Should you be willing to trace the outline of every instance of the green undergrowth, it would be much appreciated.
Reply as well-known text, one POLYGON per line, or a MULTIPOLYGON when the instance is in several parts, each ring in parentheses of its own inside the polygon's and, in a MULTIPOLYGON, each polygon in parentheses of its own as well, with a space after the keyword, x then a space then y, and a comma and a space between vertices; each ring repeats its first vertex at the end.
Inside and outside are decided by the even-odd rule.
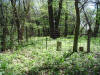
POLYGON ((40 67, 45 67, 50 66, 52 70, 53 69, 56 67, 57 67, 61 66, 66 68, 66 75, 67 75, 67 72, 70 75, 74 75, 69 73, 72 73, 78 71, 85 71, 87 74, 88 70, 90 71, 94 71, 96 74, 98 71, 100 63, 99 59, 95 57, 97 55, 94 53, 98 53, 100 48, 99 45, 100 38, 92 38, 91 45, 91 53, 85 53, 86 49, 86 41, 87 37, 80 37, 79 40, 79 46, 85 47, 84 48, 84 52, 72 53, 71 55, 73 43, 73 37, 68 38, 64 38, 62 37, 55 40, 52 39, 48 37, 33 37, 29 39, 28 43, 25 43, 22 47, 20 46, 16 49, 18 50, 3 52, 5 53, 0 53, 0 75, 29 75, 27 74, 31 71, 38 71, 40 67), (56 45, 57 41, 61 41, 62 43, 62 47, 61 51, 56 51, 56 45), (46 38, 47 40, 47 45, 46 42, 46 38))

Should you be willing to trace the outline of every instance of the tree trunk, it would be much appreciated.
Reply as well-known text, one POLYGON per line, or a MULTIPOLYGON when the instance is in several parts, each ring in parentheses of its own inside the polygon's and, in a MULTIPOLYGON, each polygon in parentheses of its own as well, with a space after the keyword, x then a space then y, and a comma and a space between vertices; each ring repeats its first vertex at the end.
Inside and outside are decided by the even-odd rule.
POLYGON ((42 36, 41 35, 41 32, 39 28, 38 29, 38 37, 42 36))
POLYGON ((61 13, 63 0, 60 0, 59 2, 59 6, 58 10, 55 15, 55 21, 54 25, 55 23, 55 27, 54 30, 55 28, 54 33, 54 37, 56 38, 60 37, 59 25, 61 13))
POLYGON ((17 26, 18 38, 18 43, 22 40, 23 36, 21 30, 20 20, 19 19, 16 7, 16 1, 15 0, 11 0, 11 2, 13 10, 13 15, 15 19, 15 22, 17 26))
POLYGON ((48 10, 49 18, 50 30, 50 37, 53 38, 55 37, 53 37, 54 29, 54 24, 53 20, 54 22, 53 13, 53 8, 52 4, 53 0, 48 0, 48 10))
POLYGON ((88 30, 88 34, 87 45, 87 51, 89 54, 90 50, 90 46, 91 36, 91 30, 88 30))
POLYGON ((1 0, 1 8, 0 6, 1 10, 0 13, 1 11, 1 23, 2 29, 1 42, 1 51, 5 51, 6 49, 6 32, 7 28, 6 23, 6 19, 4 13, 3 1, 1 0))
POLYGON ((65 29, 64 36, 66 37, 68 34, 68 15, 69 14, 65 13, 65 29))
POLYGON ((94 37, 98 37, 97 36, 99 29, 100 22, 98 21, 100 20, 99 17, 100 10, 99 9, 99 4, 97 2, 97 11, 96 18, 96 22, 93 35, 94 37))
POLYGON ((89 21, 88 17, 84 9, 84 7, 82 7, 86 20, 89 27, 88 33, 87 36, 88 34, 87 45, 87 52, 90 52, 90 48, 91 40, 91 32, 92 34, 91 23, 89 21))
POLYGON ((6 49, 6 28, 7 27, 3 26, 3 31, 2 38, 2 42, 1 43, 2 47, 1 51, 5 51, 6 49))
POLYGON ((46 36, 45 27, 43 25, 43 36, 46 36))
POLYGON ((80 12, 78 6, 79 0, 75 0, 75 4, 76 14, 76 24, 75 28, 74 41, 73 48, 73 52, 77 52, 78 46, 78 39, 80 26, 80 12))
POLYGON ((59 7, 57 12, 55 13, 57 14, 53 14, 53 8, 52 4, 53 0, 48 0, 48 9, 49 17, 50 31, 50 37, 54 39, 58 38, 59 36, 60 38, 60 32, 58 26, 59 28, 60 15, 61 17, 62 4, 63 0, 60 0, 59 3, 59 7), (55 16, 57 17, 54 17, 55 16))
POLYGON ((14 25, 15 23, 15 22, 12 18, 12 21, 11 26, 12 24, 10 31, 10 49, 14 48, 13 47, 14 41, 14 34, 15 30, 16 30, 14 25))
POLYGON ((28 42, 28 27, 26 25, 26 42, 28 42))

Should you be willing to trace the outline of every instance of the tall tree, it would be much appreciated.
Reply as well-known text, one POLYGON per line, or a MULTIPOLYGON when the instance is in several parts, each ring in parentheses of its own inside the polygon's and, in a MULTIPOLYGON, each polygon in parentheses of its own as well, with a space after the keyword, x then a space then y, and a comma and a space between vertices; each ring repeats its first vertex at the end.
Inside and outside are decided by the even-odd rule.
POLYGON ((77 52, 78 46, 78 39, 80 26, 80 13, 78 5, 79 1, 80 0, 75 0, 75 4, 76 16, 76 24, 75 28, 74 41, 73 48, 73 52, 77 52))
POLYGON ((82 7, 84 15, 86 19, 86 21, 88 25, 89 28, 87 32, 87 37, 88 35, 87 42, 87 52, 90 52, 91 38, 91 32, 92 34, 91 24, 86 13, 84 9, 84 7, 82 7))
POLYGON ((65 27, 64 36, 67 36, 68 34, 68 13, 65 13, 65 27))
POLYGON ((66 8, 67 10, 65 14, 65 25, 64 36, 66 37, 68 34, 68 7, 66 2, 66 8))
POLYGON ((1 13, 0 17, 1 15, 0 19, 1 18, 0 24, 1 24, 2 33, 1 38, 1 48, 2 46, 1 51, 5 51, 6 49, 6 39, 7 31, 6 33, 7 29, 7 23, 6 25, 7 21, 7 16, 4 14, 7 14, 7 9, 6 8, 8 7, 4 6, 3 1, 3 0, 0 1, 1 2, 0 7, 1 5, 0 9, 1 9, 0 13, 1 13))
POLYGON ((100 17, 100 1, 98 0, 96 4, 97 13, 96 14, 96 22, 94 30, 94 37, 98 37, 97 36, 99 30, 100 22, 99 23, 100 17))
MULTIPOLYGON (((29 12, 30 10, 30 6, 31 0, 26 1, 28 0, 23 0, 24 13, 23 19, 24 17, 23 21, 23 25, 25 24, 25 22, 31 21, 30 20, 30 16, 29 12)), ((25 28, 26 32, 26 40, 28 43, 28 27, 26 26, 25 28)), ((23 29, 24 27, 24 26, 21 28, 23 29)), ((19 1, 20 1, 21 0, 19 0, 19 1)), ((23 30, 23 32, 24 32, 24 31, 23 30)))
POLYGON ((60 37, 60 32, 58 26, 59 28, 59 24, 61 15, 62 6, 63 0, 60 0, 59 3, 59 7, 57 11, 56 10, 55 19, 55 23, 54 21, 55 26, 55 30, 54 33, 55 31, 54 37, 56 38, 60 37))
POLYGON ((20 44, 20 42, 23 38, 23 36, 21 30, 20 20, 18 14, 16 6, 16 0, 10 0, 11 2, 12 7, 13 11, 13 17, 14 17, 17 28, 18 36, 18 41, 20 44))
POLYGON ((60 37, 60 34, 58 26, 59 28, 59 24, 61 13, 63 0, 60 0, 59 3, 59 7, 57 11, 56 10, 54 14, 53 7, 53 3, 52 5, 53 1, 54 0, 48 0, 48 9, 49 17, 50 31, 50 37, 55 39, 56 38, 60 37))
POLYGON ((53 38, 54 28, 54 23, 53 10, 53 4, 52 6, 53 0, 48 0, 48 8, 49 18, 50 30, 50 37, 53 38))

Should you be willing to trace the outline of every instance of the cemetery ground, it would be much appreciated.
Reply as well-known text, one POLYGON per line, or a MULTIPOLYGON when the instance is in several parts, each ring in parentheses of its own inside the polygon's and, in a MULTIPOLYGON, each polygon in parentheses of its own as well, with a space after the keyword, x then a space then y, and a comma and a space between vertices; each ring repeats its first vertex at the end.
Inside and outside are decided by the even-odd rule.
MULTIPOLYGON (((42 74, 41 70, 45 70, 45 68, 53 70, 51 72, 55 71, 56 72, 55 75, 59 75, 59 74, 57 70, 54 70, 58 68, 57 67, 65 70, 65 72, 61 74, 60 72, 60 75, 73 75, 75 75, 72 73, 77 72, 84 72, 84 75, 88 75, 89 72, 94 73, 95 73, 95 75, 99 73, 100 65, 99 55, 100 47, 100 39, 99 37, 91 39, 91 51, 90 53, 86 53, 87 47, 87 37, 80 37, 79 40, 78 47, 82 47, 84 48, 84 52, 78 51, 78 53, 72 53, 73 41, 73 36, 69 36, 65 38, 63 37, 61 37, 55 40, 52 39, 48 37, 34 37, 30 38, 28 42, 23 44, 23 46, 18 46, 15 50, 9 51, 11 50, 5 51, 7 52, 0 53, 0 75, 37 75, 34 73, 38 73, 38 70, 41 74, 39 75, 45 75, 47 74, 42 74), (57 49, 57 41, 61 42, 61 47, 59 51, 57 49)), ((47 75, 53 75, 49 73, 48 73, 47 75)))

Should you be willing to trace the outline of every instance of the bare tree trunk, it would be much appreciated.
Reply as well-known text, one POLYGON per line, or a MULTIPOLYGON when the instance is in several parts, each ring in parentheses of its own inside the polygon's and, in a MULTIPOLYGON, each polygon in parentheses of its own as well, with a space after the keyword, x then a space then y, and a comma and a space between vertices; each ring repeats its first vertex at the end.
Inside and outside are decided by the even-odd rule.
POLYGON ((54 30, 54 23, 53 20, 54 22, 53 12, 53 8, 52 4, 53 0, 48 0, 48 10, 49 18, 50 30, 50 37, 53 38, 54 30))
POLYGON ((20 42, 22 40, 23 36, 21 30, 20 20, 19 19, 16 7, 16 1, 15 0, 11 0, 11 2, 13 10, 13 15, 15 19, 15 22, 17 26, 18 38, 18 42, 20 42))
POLYGON ((96 18, 96 22, 93 35, 94 37, 98 37, 97 36, 99 29, 100 21, 99 23, 100 18, 99 20, 100 10, 99 11, 100 7, 99 9, 99 3, 97 3, 97 11, 96 18))
POLYGON ((62 6, 63 0, 60 0, 59 2, 59 6, 58 10, 55 15, 56 16, 55 19, 55 27, 54 34, 55 32, 54 37, 56 38, 60 37, 60 32, 58 27, 59 27, 60 18, 61 14, 62 6))
POLYGON ((91 24, 86 13, 84 9, 84 7, 82 7, 86 20, 89 27, 88 34, 87 32, 88 37, 87 42, 87 52, 90 52, 91 38, 91 32, 92 34, 91 24))
POLYGON ((66 12, 65 14, 65 29, 64 36, 66 37, 68 34, 68 20, 67 22, 68 18, 68 14, 66 12))
POLYGON ((91 30, 88 30, 88 34, 87 45, 87 51, 89 54, 90 50, 90 46, 91 36, 91 30))
POLYGON ((2 46, 1 51, 5 51, 6 49, 6 33, 7 27, 5 23, 6 23, 6 19, 4 13, 3 1, 1 0, 1 15, 2 13, 1 20, 2 31, 1 42, 1 48, 2 46))
POLYGON ((28 27, 26 25, 26 42, 28 42, 28 27))
POLYGON ((3 30, 2 39, 1 46, 2 44, 2 49, 0 50, 5 51, 6 49, 6 27, 4 25, 3 30))
POLYGON ((42 36, 41 35, 39 27, 38 30, 38 37, 42 36))
POLYGON ((46 36, 46 27, 43 26, 43 36, 46 36))
POLYGON ((61 17, 62 4, 63 0, 60 0, 59 2, 59 6, 58 10, 54 15, 53 12, 53 8, 52 4, 53 0, 48 0, 48 9, 49 17, 50 31, 50 37, 54 39, 58 38, 59 36, 60 38, 60 32, 58 26, 59 28, 60 15, 61 17), (55 16, 57 17, 54 17, 55 16))
POLYGON ((75 0, 75 4, 76 14, 76 24, 75 28, 74 41, 73 48, 73 52, 77 52, 78 46, 78 39, 80 26, 80 12, 78 6, 79 0, 75 0))
POLYGON ((10 35, 10 49, 14 48, 13 47, 14 37, 14 32, 15 28, 14 27, 14 23, 13 23, 11 28, 10 35))

